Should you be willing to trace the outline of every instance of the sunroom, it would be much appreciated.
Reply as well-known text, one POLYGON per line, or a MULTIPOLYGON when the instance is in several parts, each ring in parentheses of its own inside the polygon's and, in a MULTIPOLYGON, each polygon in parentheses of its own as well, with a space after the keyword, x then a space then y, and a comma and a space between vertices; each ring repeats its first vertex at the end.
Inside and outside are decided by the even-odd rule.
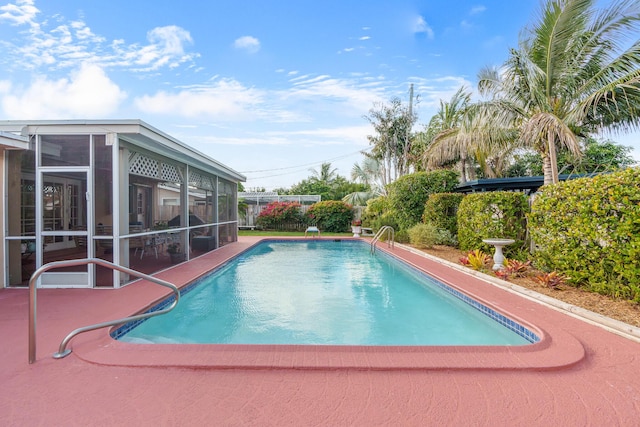
MULTIPOLYGON (((54 261, 97 257, 149 275, 237 240, 237 187, 246 177, 140 120, 91 120, 86 121, 0 121, 0 132, 21 136, 28 141, 28 149, 4 151, 4 235, 1 255, 5 265, 3 287, 26 286, 33 272, 42 265, 54 261)), ((48 271, 41 276, 38 287, 119 287, 136 278, 92 264, 48 271)))

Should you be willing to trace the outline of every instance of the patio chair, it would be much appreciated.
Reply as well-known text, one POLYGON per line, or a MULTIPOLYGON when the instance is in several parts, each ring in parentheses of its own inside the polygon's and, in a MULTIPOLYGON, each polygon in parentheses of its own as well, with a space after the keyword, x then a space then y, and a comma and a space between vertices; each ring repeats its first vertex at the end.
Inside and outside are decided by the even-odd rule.
POLYGON ((317 233, 317 237, 320 237, 321 233, 318 227, 316 226, 309 226, 305 231, 305 238, 307 238, 307 235, 310 233, 313 238, 313 233, 317 233))

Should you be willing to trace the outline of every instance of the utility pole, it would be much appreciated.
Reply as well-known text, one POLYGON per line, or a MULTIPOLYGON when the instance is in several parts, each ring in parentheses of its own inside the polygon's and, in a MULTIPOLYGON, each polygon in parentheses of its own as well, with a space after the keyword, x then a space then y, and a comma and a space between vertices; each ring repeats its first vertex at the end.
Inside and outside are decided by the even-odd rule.
POLYGON ((413 108, 414 86, 411 82, 409 90, 409 102, 408 117, 408 121, 405 138, 405 142, 403 152, 403 157, 402 161, 403 167, 400 175, 407 173, 407 168, 408 158, 410 150, 410 140, 411 126, 413 122, 413 108))

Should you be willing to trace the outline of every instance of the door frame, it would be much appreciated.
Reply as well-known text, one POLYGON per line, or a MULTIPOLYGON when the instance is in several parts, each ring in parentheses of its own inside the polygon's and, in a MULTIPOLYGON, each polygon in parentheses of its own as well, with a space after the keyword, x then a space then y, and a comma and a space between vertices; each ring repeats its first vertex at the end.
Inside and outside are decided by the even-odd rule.
MULTIPOLYGON (((93 179, 90 166, 75 166, 73 167, 38 167, 36 175, 36 204, 37 208, 36 223, 36 248, 41 249, 36 251, 36 264, 38 268, 43 265, 44 259, 43 245, 46 237, 53 236, 62 236, 66 238, 83 237, 86 241, 87 259, 94 256, 93 242, 93 201, 91 196, 93 192, 93 179), (45 176, 54 173, 84 173, 86 180, 86 191, 84 196, 86 213, 86 230, 58 230, 44 231, 44 190, 45 176)), ((50 271, 42 274, 38 281, 37 287, 72 288, 89 288, 93 286, 95 265, 88 263, 86 272, 60 272, 50 271)), ((83 196, 79 193, 78 198, 83 196)))

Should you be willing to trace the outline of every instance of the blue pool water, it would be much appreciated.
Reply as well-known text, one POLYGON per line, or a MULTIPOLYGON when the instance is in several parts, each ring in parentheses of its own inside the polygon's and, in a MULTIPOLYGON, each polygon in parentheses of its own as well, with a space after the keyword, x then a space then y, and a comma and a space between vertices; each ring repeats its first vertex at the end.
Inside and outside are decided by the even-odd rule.
POLYGON ((188 288, 177 306, 172 312, 140 322, 123 326, 113 333, 121 341, 144 343, 298 344, 331 345, 522 345, 538 341, 538 337, 525 328, 447 286, 380 251, 371 256, 369 244, 354 240, 335 241, 316 240, 312 241, 277 241, 261 243, 188 288))

